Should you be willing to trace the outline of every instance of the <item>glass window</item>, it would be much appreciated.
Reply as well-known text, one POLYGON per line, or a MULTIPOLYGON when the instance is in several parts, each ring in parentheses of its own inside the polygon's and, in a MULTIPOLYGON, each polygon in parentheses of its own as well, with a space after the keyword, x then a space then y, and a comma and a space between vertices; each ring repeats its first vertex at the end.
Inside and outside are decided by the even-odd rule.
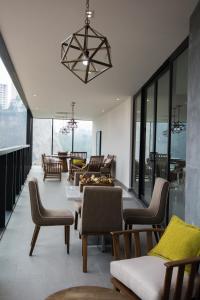
POLYGON ((145 201, 149 203, 151 199, 154 177, 154 126, 155 122, 154 117, 154 111, 155 107, 154 98, 154 84, 147 89, 147 95, 145 100, 146 110, 146 123, 145 152, 145 156, 144 185, 144 193, 145 201))
POLYGON ((0 57, 0 148, 15 146, 20 145, 26 145, 26 129, 27 115, 27 111, 13 83, 11 78, 4 65, 0 57))
POLYGON ((54 119, 53 122, 53 153, 55 154, 59 152, 64 152, 68 151, 68 152, 72 151, 72 134, 71 130, 68 134, 64 134, 60 133, 60 129, 65 126, 67 125, 68 120, 64 120, 54 119))
POLYGON ((52 119, 35 119, 34 117, 33 122, 33 154, 32 159, 33 159, 32 163, 35 164, 41 164, 41 156, 44 152, 47 156, 51 154, 52 136, 52 119))
POLYGON ((168 175, 168 140, 169 118, 169 71, 167 71, 158 81, 157 107, 157 114, 156 133, 156 137, 155 170, 155 176, 157 177, 161 177, 167 179, 168 175))
POLYGON ((78 121, 78 129, 77 127, 74 131, 74 151, 81 152, 87 152, 87 157, 91 156, 92 152, 92 121, 78 121))
POLYGON ((140 139, 141 121, 141 95, 138 95, 135 100, 134 111, 134 118, 135 122, 134 129, 135 130, 134 135, 134 141, 133 158, 134 156, 133 165, 133 188, 134 190, 138 195, 139 191, 139 166, 140 148, 140 139))
POLYGON ((170 171, 170 181, 171 183, 169 207, 169 216, 175 214, 179 216, 184 219, 185 215, 185 176, 186 154, 186 135, 187 113, 187 68, 188 52, 186 49, 175 61, 173 67, 173 82, 172 99, 172 103, 171 136, 171 148, 170 171))

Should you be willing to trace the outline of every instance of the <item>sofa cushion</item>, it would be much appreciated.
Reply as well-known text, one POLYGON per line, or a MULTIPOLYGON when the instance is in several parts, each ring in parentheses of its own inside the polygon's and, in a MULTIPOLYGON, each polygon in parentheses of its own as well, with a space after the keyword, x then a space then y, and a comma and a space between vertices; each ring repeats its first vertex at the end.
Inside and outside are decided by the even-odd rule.
MULTIPOLYGON (((167 260, 159 257, 151 256, 143 256, 137 258, 115 261, 111 262, 111 266, 110 271, 112 276, 116 278, 143 300, 160 300, 161 298, 164 285, 164 281, 166 268, 164 264, 167 260)), ((175 285, 176 280, 177 268, 174 269, 172 280, 172 293, 170 299, 172 299, 173 292, 175 285)), ((184 278, 184 286, 187 286, 188 275, 189 274, 185 273, 184 278)))

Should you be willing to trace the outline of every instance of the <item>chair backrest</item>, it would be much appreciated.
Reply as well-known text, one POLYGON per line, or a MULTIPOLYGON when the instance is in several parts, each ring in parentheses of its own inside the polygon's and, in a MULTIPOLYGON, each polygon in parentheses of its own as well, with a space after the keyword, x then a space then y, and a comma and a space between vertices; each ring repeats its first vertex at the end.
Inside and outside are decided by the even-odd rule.
POLYGON ((32 219, 35 224, 40 224, 40 222, 45 210, 42 204, 39 191, 38 182, 36 178, 31 178, 28 185, 29 185, 30 200, 31 206, 31 211, 32 219))
POLYGON ((79 159, 77 158, 86 159, 87 157, 87 152, 70 152, 70 157, 73 158, 71 157, 76 158, 79 159))
POLYGON ((96 172, 100 171, 100 168, 103 164, 104 156, 92 156, 91 155, 90 160, 88 164, 88 171, 98 171, 96 172))
POLYGON ((167 201, 168 197, 169 189, 169 183, 167 180, 157 177, 155 183, 151 200, 150 205, 148 209, 152 211, 154 215, 157 220, 157 224, 160 224, 164 219, 166 208, 167 201))
POLYGON ((111 168, 112 166, 112 164, 114 160, 114 155, 112 155, 108 154, 106 158, 104 159, 103 164, 104 167, 111 168))
POLYGON ((121 187, 91 186, 87 187, 87 185, 84 189, 83 197, 82 220, 82 234, 103 233, 110 233, 111 231, 122 230, 122 191, 121 187))

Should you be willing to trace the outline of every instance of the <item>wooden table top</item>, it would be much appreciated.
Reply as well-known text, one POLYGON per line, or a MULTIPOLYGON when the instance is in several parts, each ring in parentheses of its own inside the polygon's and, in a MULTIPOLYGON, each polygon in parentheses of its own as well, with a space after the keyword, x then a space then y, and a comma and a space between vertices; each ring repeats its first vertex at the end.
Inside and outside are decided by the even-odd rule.
POLYGON ((95 286, 77 286, 79 287, 74 287, 62 290, 55 293, 47 297, 46 300, 127 300, 127 297, 124 296, 120 294, 120 293, 108 288, 101 287, 95 286))

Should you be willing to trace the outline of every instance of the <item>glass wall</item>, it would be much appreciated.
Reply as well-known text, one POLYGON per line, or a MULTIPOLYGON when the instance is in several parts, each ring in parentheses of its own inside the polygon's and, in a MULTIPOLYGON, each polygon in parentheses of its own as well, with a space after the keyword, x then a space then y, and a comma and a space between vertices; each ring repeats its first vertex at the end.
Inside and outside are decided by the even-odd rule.
POLYGON ((78 129, 77 127, 74 131, 74 151, 81 152, 81 151, 86 152, 88 157, 91 156, 92 152, 92 142, 91 144, 92 136, 92 122, 90 121, 78 121, 78 129))
POLYGON ((26 129, 27 115, 27 111, 14 85, 10 76, 5 67, 3 62, 0 57, 0 148, 3 148, 20 145, 26 145, 26 129))
POLYGON ((169 117, 169 71, 168 71, 158 80, 157 102, 157 106, 156 129, 156 147, 155 152, 156 150, 155 157, 155 177, 161 177, 167 179, 168 177, 168 139, 169 117))
POLYGON ((60 133, 60 129, 67 124, 68 120, 50 119, 35 119, 34 117, 33 122, 33 164, 41 164, 41 156, 44 152, 47 155, 57 154, 59 152, 63 152, 69 151, 67 152, 76 151, 86 151, 88 158, 91 154, 92 142, 92 121, 78 121, 78 128, 74 129, 74 131, 67 134, 60 133))
POLYGON ((41 163, 41 154, 45 153, 46 155, 50 155, 52 151, 52 119, 35 119, 34 117, 33 122, 33 150, 32 163, 36 165, 41 163))
MULTIPOLYGON (((140 89, 142 106, 141 108, 143 117, 140 119, 141 139, 138 146, 138 140, 135 136, 133 151, 133 158, 137 146, 142 154, 139 160, 139 167, 133 159, 133 169, 132 173, 136 174, 138 169, 142 169, 139 175, 139 198, 144 201, 146 205, 149 205, 156 176, 167 179, 170 183, 169 202, 167 214, 169 218, 174 214, 178 215, 184 219, 185 205, 184 191, 185 187, 186 145, 187 111, 187 76, 188 46, 187 38, 183 43, 167 60, 145 85, 140 89)), ((134 130, 137 131, 137 114, 134 120, 134 130)), ((136 185, 133 179, 133 188, 137 193, 138 185, 138 180, 136 185)))
POLYGON ((72 133, 64 134, 60 133, 60 129, 67 124, 67 120, 63 120, 55 119, 53 121, 53 153, 64 152, 69 151, 67 152, 71 151, 72 147, 72 133))
POLYGON ((134 118, 135 122, 134 131, 134 138, 135 140, 133 152, 133 187, 136 193, 138 194, 139 192, 139 166, 140 148, 140 142, 141 124, 141 94, 140 94, 135 98, 134 107, 134 118))
POLYGON ((154 134, 155 122, 154 113, 155 109, 154 96, 154 85, 151 85, 147 90, 145 102, 146 108, 146 126, 145 147, 145 156, 144 177, 144 195, 145 201, 149 203, 150 202, 153 185, 154 179, 154 134))
POLYGON ((185 176, 186 154, 186 136, 187 114, 187 74, 188 76, 187 67, 188 51, 186 50, 174 61, 173 68, 173 80, 172 99, 172 103, 171 136, 171 148, 170 171, 170 180, 171 184, 170 195, 169 215, 175 214, 180 216, 181 218, 185 218, 185 176))

